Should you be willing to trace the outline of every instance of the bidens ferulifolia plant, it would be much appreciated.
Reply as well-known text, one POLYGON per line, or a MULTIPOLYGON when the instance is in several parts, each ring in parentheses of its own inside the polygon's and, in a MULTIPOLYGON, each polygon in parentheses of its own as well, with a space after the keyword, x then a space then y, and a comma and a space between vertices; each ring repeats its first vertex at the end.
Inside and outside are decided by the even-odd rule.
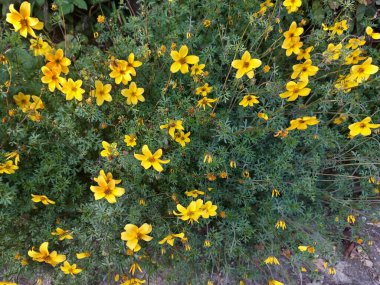
POLYGON ((364 216, 373 218, 370 201, 379 194, 380 177, 378 156, 380 119, 379 106, 379 23, 371 16, 358 23, 350 19, 355 5, 340 1, 332 8, 323 1, 317 14, 309 1, 170 1, 139 1, 137 11, 125 4, 103 13, 102 4, 95 3, 90 10, 94 11, 93 36, 89 37, 67 26, 58 2, 52 5, 47 23, 33 16, 32 1, 8 5, 6 17, 1 21, 0 44, 0 187, 1 275, 4 281, 19 283, 21 276, 32 282, 50 281, 54 284, 99 284, 141 284, 153 279, 168 284, 234 284, 251 280, 264 284, 292 284, 299 273, 312 275, 336 273, 335 265, 344 229, 351 228, 350 239, 370 242, 360 231, 364 216), (295 276, 273 268, 291 263, 295 276), (62 42, 46 27, 56 27, 62 34, 62 42))

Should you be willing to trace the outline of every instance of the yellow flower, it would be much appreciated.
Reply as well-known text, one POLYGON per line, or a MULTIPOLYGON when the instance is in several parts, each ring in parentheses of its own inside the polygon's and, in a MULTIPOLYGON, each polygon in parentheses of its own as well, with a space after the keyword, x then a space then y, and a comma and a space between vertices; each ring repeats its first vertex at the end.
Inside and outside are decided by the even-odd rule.
POLYGON ((280 195, 280 191, 274 188, 273 190, 272 188, 272 197, 279 197, 280 195))
POLYGON ((284 46, 286 49, 286 56, 290 56, 293 53, 297 55, 300 53, 301 49, 300 49, 303 45, 303 43, 299 41, 297 42, 290 42, 288 45, 284 46))
POLYGON ((203 70, 205 66, 205 64, 199 64, 198 63, 194 64, 191 68, 191 75, 193 76, 197 75, 201 75, 205 72, 203 70))
POLYGON ((90 189, 94 194, 95 200, 99 200, 105 198, 108 202, 112 204, 117 202, 116 197, 120 197, 125 193, 125 189, 120 187, 116 187, 116 185, 121 183, 121 180, 117 180, 113 179, 112 173, 108 172, 106 176, 104 170, 100 170, 99 176, 94 178, 95 182, 97 182, 99 186, 91 186, 90 189))
POLYGON ((245 51, 241 59, 235 60, 233 60, 232 64, 231 64, 233 68, 237 69, 236 78, 240 78, 244 76, 246 74, 250 79, 254 77, 254 69, 255 69, 261 66, 262 62, 258 59, 252 58, 251 57, 250 53, 247 51, 245 51))
POLYGON ((269 279, 271 280, 268 280, 268 285, 283 285, 285 284, 281 282, 273 279, 269 279))
POLYGON ((168 124, 160 125, 160 129, 168 129, 168 132, 170 136, 174 139, 175 137, 175 133, 178 129, 178 131, 183 131, 184 129, 184 127, 182 125, 182 120, 169 120, 169 122, 168 124))
POLYGON ((211 21, 207 19, 203 20, 203 23, 204 27, 208 28, 211 24, 211 21))
POLYGON ((59 237, 57 238, 61 241, 65 239, 71 239, 69 240, 73 239, 72 232, 68 230, 64 230, 61 228, 58 227, 54 230, 56 231, 51 232, 52 235, 57 236, 59 237))
POLYGON ((71 63, 71 61, 66 57, 64 57, 64 54, 62 49, 58 49, 55 53, 56 54, 51 53, 46 55, 46 60, 49 62, 45 65, 50 69, 54 69, 59 73, 64 72, 62 73, 67 74, 69 71, 68 67, 71 63))
POLYGON ((0 285, 17 285, 17 283, 4 281, 0 281, 0 285))
POLYGON ((125 280, 126 281, 120 284, 121 285, 139 285, 145 283, 145 280, 141 280, 137 278, 133 278, 129 279, 125 280))
POLYGON ((138 88, 135 82, 132 82, 129 86, 129 88, 127 89, 122 89, 121 92, 122 95, 127 98, 127 104, 130 105, 137 105, 138 101, 143 102, 145 101, 145 99, 142 94, 144 93, 144 89, 142 88, 138 88))
POLYGON ((305 49, 300 49, 300 51, 297 55, 297 60, 301 60, 304 59, 306 60, 311 58, 310 53, 314 48, 315 47, 311 46, 305 49))
POLYGON ((342 92, 346 93, 350 92, 352 88, 357 87, 359 84, 356 80, 352 79, 352 77, 348 75, 349 76, 343 76, 341 75, 334 86, 336 88, 339 90, 344 91, 342 92))
POLYGON ((42 83, 48 84, 48 87, 51 92, 55 92, 54 91, 56 87, 58 90, 61 90, 61 84, 66 80, 62 77, 60 77, 60 72, 59 72, 55 69, 50 69, 49 67, 45 66, 44 65, 41 69, 44 75, 41 79, 42 83))
POLYGON ((333 275, 337 274, 336 273, 336 269, 333 267, 329 267, 328 270, 328 274, 333 275))
POLYGON ((9 11, 11 12, 6 14, 6 21, 14 26, 15 32, 19 32, 21 36, 26 38, 28 33, 31 37, 36 37, 34 30, 39 30, 43 29, 44 23, 40 22, 38 18, 30 17, 31 11, 31 4, 24 0, 20 6, 20 11, 14 10, 14 4, 9 4, 9 11))
POLYGON ((35 261, 40 262, 44 262, 49 264, 53 266, 54 267, 60 263, 66 260, 66 256, 64 255, 59 254, 55 251, 49 252, 48 249, 48 242, 45 242, 41 244, 39 248, 39 252, 34 250, 33 246, 32 249, 28 251, 28 255, 35 261))
POLYGON ((135 134, 131 134, 129 135, 125 135, 124 142, 125 142, 127 146, 133 147, 136 146, 137 142, 136 143, 137 139, 137 138, 135 134))
MULTIPOLYGON (((216 216, 217 215, 216 210, 217 210, 217 206, 212 204, 212 202, 210 201, 208 201, 205 203, 200 207, 201 215, 202 217, 207 219, 208 218, 212 216, 216 216)), ((203 203, 203 201, 201 202, 203 203)))
POLYGON ((364 136, 369 136, 371 133, 371 129, 380 127, 380 124, 371 124, 371 119, 370 117, 366 117, 366 118, 359 122, 349 125, 350 135, 350 136, 354 137, 360 134, 364 136))
POLYGON ((63 274, 69 274, 74 275, 79 274, 82 270, 83 269, 77 268, 77 265, 75 264, 70 265, 66 260, 63 265, 59 268, 65 273, 63 274))
POLYGON ((204 156, 204 160, 203 160, 206 164, 206 162, 210 164, 211 162, 212 164, 213 159, 212 154, 208 153, 207 152, 204 156))
POLYGON ((82 96, 85 91, 85 90, 81 88, 82 84, 82 80, 78 80, 74 82, 70 77, 69 79, 62 82, 62 90, 61 90, 66 96, 66 100, 68 101, 74 99, 74 98, 79 101, 82 101, 83 97, 84 96, 82 96))
POLYGON ((203 107, 204 111, 206 107, 207 106, 211 108, 214 107, 210 104, 215 102, 219 99, 214 99, 206 97, 201 98, 203 99, 198 100, 197 105, 197 107, 203 107))
POLYGON ((312 246, 304 246, 300 245, 302 246, 298 246, 298 248, 301 252, 308 251, 308 252, 313 254, 315 252, 315 248, 312 246))
POLYGON ((174 246, 175 238, 179 238, 182 239, 186 236, 185 235, 182 231, 182 233, 176 234, 170 234, 163 239, 158 242, 160 244, 168 243, 170 246, 174 246))
POLYGON ((118 144, 114 143, 109 144, 108 142, 104 141, 102 141, 102 145, 104 149, 102 150, 100 154, 102 157, 106 157, 110 158, 115 157, 119 155, 119 152, 117 150, 117 145, 118 144))
POLYGON ((82 259, 87 258, 91 256, 91 253, 89 252, 82 252, 80 253, 76 253, 76 258, 78 259, 82 259))
POLYGON ((31 39, 30 41, 31 45, 30 46, 30 50, 33 50, 34 54, 34 56, 39 56, 43 55, 44 56, 50 53, 51 53, 52 49, 51 46, 40 37, 36 38, 38 39, 31 39))
POLYGON ((37 195, 31 194, 32 198, 32 201, 36 203, 39 203, 40 202, 44 204, 45 205, 54 204, 56 203, 52 200, 51 200, 44 195, 37 195))
POLYGON ((337 125, 339 125, 343 123, 347 118, 344 114, 340 114, 339 117, 338 117, 335 119, 334 119, 333 123, 337 125))
POLYGON ((296 129, 301 130, 306 130, 308 125, 309 126, 310 126, 318 124, 319 122, 315 116, 311 117, 306 116, 304 117, 299 118, 290 121, 290 127, 287 128, 287 130, 292 130, 296 129))
POLYGON ((278 220, 276 223, 275 227, 278 229, 281 228, 283 230, 287 229, 286 228, 286 224, 284 220, 278 220))
POLYGON ((211 245, 211 241, 207 239, 204 241, 204 247, 210 247, 211 245))
POLYGON ((133 224, 127 224, 124 228, 125 231, 121 233, 121 240, 123 240, 127 242, 126 244, 128 248, 134 251, 135 252, 139 251, 142 248, 139 244, 139 240, 149 241, 153 239, 154 238, 148 235, 152 230, 152 226, 149 224, 145 223, 139 227, 133 224))
POLYGON ((174 73, 178 72, 180 70, 182 74, 188 73, 189 71, 189 64, 195 64, 199 62, 199 58, 197 56, 193 55, 188 55, 188 48, 186 45, 182 45, 179 51, 173 50, 171 52, 171 56, 174 62, 171 66, 170 69, 171 72, 174 73))
POLYGON ((297 83, 293 81, 291 81, 286 84, 286 89, 289 90, 283 93, 279 94, 280 98, 287 98, 287 101, 294 101, 300 96, 305 97, 303 96, 307 96, 310 94, 311 90, 310 88, 304 88, 307 86, 308 82, 306 81, 301 81, 297 83))
POLYGON ((140 271, 141 274, 142 272, 142 270, 138 263, 134 262, 131 266, 129 272, 130 273, 133 275, 135 275, 135 273, 136 269, 140 271))
POLYGON ((199 95, 206 96, 212 91, 213 87, 211 85, 210 87, 208 83, 204 84, 203 86, 196 88, 196 94, 199 95))
POLYGON ((379 68, 378 66, 370 64, 372 63, 372 58, 368 57, 367 61, 366 59, 362 64, 352 66, 350 72, 350 78, 355 81, 355 78, 358 83, 361 83, 369 78, 369 76, 378 72, 379 68))
POLYGON ((271 69, 269 65, 265 65, 263 68, 263 72, 266 73, 268 73, 270 70, 271 69))
POLYGON ((110 94, 110 92, 112 88, 111 84, 107 84, 103 85, 103 84, 101 81, 97 80, 95 82, 95 90, 91 90, 90 92, 90 96, 92 96, 96 97, 96 103, 99 107, 100 106, 104 103, 104 101, 110 102, 112 101, 112 97, 110 94))
POLYGON ((278 260, 275 256, 268 256, 267 259, 264 260, 265 264, 278 265, 280 264, 278 260))
POLYGON ((105 16, 103 15, 98 15, 97 20, 98 23, 103 24, 105 21, 105 16))
POLYGON ((188 221, 189 223, 193 223, 194 221, 198 222, 198 220, 201 216, 203 211, 202 210, 203 202, 201 199, 197 199, 199 200, 193 201, 189 204, 187 208, 183 207, 181 204, 177 204, 177 210, 179 211, 178 213, 174 211, 173 210, 173 215, 180 216, 180 219, 184 221, 188 221))
POLYGON ((354 224, 356 220, 355 216, 353 215, 348 215, 347 218, 347 222, 351 224, 354 224))
POLYGON ((161 164, 166 164, 170 162, 170 160, 161 160, 160 158, 162 155, 162 149, 158 149, 153 155, 146 144, 142 148, 142 153, 144 154, 136 154, 135 152, 134 156, 136 159, 141 161, 141 165, 145 168, 143 169, 148 169, 153 166, 153 167, 156 171, 161 172, 163 171, 163 166, 162 168, 161 164))
POLYGON ((309 76, 313 76, 318 72, 319 68, 315 66, 312 65, 312 61, 309 59, 307 59, 304 63, 300 64, 297 64, 293 66, 293 72, 291 76, 292 79, 295 79, 299 77, 301 81, 303 81, 307 82, 309 76))
POLYGON ((128 84, 128 82, 132 80, 132 79, 131 75, 135 76, 136 74, 135 69, 130 67, 128 62, 124 60, 115 60, 115 62, 111 63, 110 66, 111 72, 109 75, 110 77, 115 79, 115 83, 118 84, 123 83, 124 85, 128 84))
POLYGON ((256 96, 252 94, 244 96, 242 100, 239 103, 239 105, 245 107, 249 106, 253 106, 254 104, 258 104, 260 103, 258 99, 259 97, 256 96))
POLYGON ((235 160, 231 160, 230 163, 230 168, 236 168, 237 166, 237 164, 235 160))
POLYGON ((199 194, 200 195, 204 195, 204 192, 199 190, 193 189, 195 190, 187 191, 185 193, 188 197, 192 197, 197 198, 199 194))
POLYGON ((335 23, 334 26, 330 27, 329 30, 332 31, 332 35, 336 35, 334 34, 341 35, 344 31, 348 30, 347 20, 343 20, 343 21, 335 23))
POLYGON ((180 131, 175 134, 175 141, 179 143, 182 147, 185 147, 187 143, 189 143, 191 141, 189 137, 191 133, 191 132, 184 133, 183 131, 180 131))
POLYGON ((323 52, 323 55, 327 57, 328 60, 338 60, 340 56, 342 47, 342 45, 340 42, 339 44, 335 46, 336 45, 329 43, 331 44, 328 44, 327 50, 323 52))
POLYGON ((380 33, 377 33, 373 32, 373 28, 368 26, 367 28, 366 26, 366 34, 371 37, 371 38, 376 40, 380 39, 380 33))
POLYGON ((286 8, 288 12, 288 14, 298 11, 299 7, 301 7, 302 4, 302 0, 285 0, 283 3, 283 4, 286 8))
POLYGON ((30 99, 31 96, 29 95, 25 95, 24 93, 20 92, 18 94, 13 96, 13 98, 16 104, 24 113, 28 111, 30 107, 31 104, 30 99))
POLYGON ((285 39, 282 45, 282 48, 286 49, 292 44, 290 43, 298 42, 300 41, 300 37, 304 31, 305 30, 301 27, 298 27, 296 22, 294 20, 287 31, 283 33, 283 35, 285 38, 285 39))
POLYGON ((53 11, 57 11, 58 9, 58 5, 56 3, 52 3, 51 6, 51 10, 53 11))
POLYGON ((16 165, 15 166, 12 160, 7 160, 5 163, 1 164, 0 165, 0 174, 12 174, 16 172, 14 171, 20 168, 16 165))
POLYGON ((268 115, 265 113, 260 112, 260 113, 257 114, 257 117, 262 119, 266 121, 269 119, 268 115))
POLYGON ((358 38, 355 38, 349 39, 348 44, 347 43, 346 48, 349 48, 354 50, 361 46, 365 45, 366 42, 364 38, 362 37, 358 38))
POLYGON ((359 49, 356 49, 347 56, 345 58, 345 63, 343 64, 347 65, 356 64, 360 61, 365 59, 367 58, 359 55, 361 55, 363 51, 359 49))

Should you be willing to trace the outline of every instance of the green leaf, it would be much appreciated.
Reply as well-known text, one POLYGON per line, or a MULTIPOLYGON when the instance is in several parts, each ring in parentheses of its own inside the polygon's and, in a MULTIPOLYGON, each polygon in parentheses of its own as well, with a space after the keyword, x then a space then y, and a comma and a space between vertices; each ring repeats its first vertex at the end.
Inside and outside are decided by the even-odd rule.
POLYGON ((36 0, 36 2, 35 2, 37 6, 42 6, 45 2, 45 0, 36 0))
POLYGON ((75 6, 76 6, 81 9, 87 10, 88 9, 87 2, 86 4, 85 0, 74 0, 73 2, 75 6))

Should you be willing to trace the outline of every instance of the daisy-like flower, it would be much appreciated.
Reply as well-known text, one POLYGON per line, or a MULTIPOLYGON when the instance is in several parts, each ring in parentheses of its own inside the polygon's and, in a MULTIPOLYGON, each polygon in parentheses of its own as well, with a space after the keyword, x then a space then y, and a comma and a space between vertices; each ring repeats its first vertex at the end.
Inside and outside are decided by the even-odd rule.
POLYGON ((24 113, 28 111, 30 107, 31 103, 30 100, 31 96, 29 95, 25 95, 24 93, 20 92, 18 94, 13 96, 13 98, 16 104, 24 113))
POLYGON ((58 236, 58 239, 61 241, 65 239, 69 239, 69 240, 73 239, 72 232, 69 230, 64 230, 61 228, 58 227, 55 229, 56 230, 50 233, 54 236, 58 236))
POLYGON ((132 80, 132 79, 131 75, 135 76, 136 74, 135 69, 130 67, 129 63, 127 61, 123 60, 116 60, 112 62, 111 62, 110 66, 111 72, 109 75, 110 77, 115 79, 115 83, 118 84, 123 83, 124 85, 128 84, 128 82, 132 80))
POLYGON ((204 192, 199 190, 193 189, 195 190, 186 191, 185 194, 189 197, 197 198, 199 194, 200 195, 204 195, 204 192))
POLYGON ((207 106, 211 108, 214 106, 210 105, 218 100, 219 99, 215 99, 209 98, 205 96, 205 97, 201 98, 203 99, 198 100, 197 104, 197 108, 198 107, 202 108, 201 107, 205 110, 207 106))
POLYGON ((82 96, 85 91, 85 90, 81 88, 82 84, 82 80, 78 80, 74 82, 70 77, 69 79, 62 82, 62 87, 61 91, 66 95, 66 99, 67 101, 75 99, 79 101, 82 101, 83 97, 84 96, 82 96))
POLYGON ((178 213, 174 211, 173 210, 174 215, 179 216, 180 216, 180 219, 184 221, 188 221, 189 223, 198 222, 198 219, 201 217, 203 210, 202 211, 203 202, 201 199, 197 199, 199 200, 193 201, 189 204, 187 208, 183 207, 181 204, 177 204, 177 210, 179 211, 178 213))
POLYGON ((366 27, 366 34, 371 37, 371 38, 376 40, 380 39, 380 33, 374 32, 372 27, 368 27, 370 26, 366 27))
POLYGON ((278 220, 276 223, 275 227, 278 229, 281 228, 283 230, 287 229, 286 228, 286 222, 283 220, 278 220))
POLYGON ((139 240, 143 240, 148 242, 154 238, 148 235, 152 230, 152 226, 149 224, 145 223, 139 227, 133 224, 127 224, 124 228, 125 231, 121 233, 121 240, 128 242, 126 244, 129 249, 134 251, 135 252, 139 251, 141 248, 140 244, 139 246, 139 240))
POLYGON ((52 200, 51 200, 44 195, 37 195, 31 194, 32 198, 32 201, 36 203, 39 203, 40 202, 44 204, 45 205, 54 204, 56 203, 52 200))
POLYGON ((203 69, 205 68, 205 64, 199 64, 198 63, 194 64, 191 68, 191 75, 193 76, 198 75, 202 75, 204 73, 203 69))
POLYGON ((290 121, 290 127, 287 128, 287 130, 292 130, 296 129, 301 130, 306 130, 308 126, 310 126, 318 124, 319 122, 315 116, 310 117, 306 116, 304 117, 299 118, 290 121))
POLYGON ((4 174, 2 173, 8 174, 12 174, 16 172, 14 171, 20 168, 18 166, 14 164, 12 160, 7 160, 5 163, 1 164, 0 165, 0 174, 4 174))
POLYGON ((98 184, 98 186, 91 186, 90 189, 94 194, 95 200, 99 200, 105 198, 108 202, 112 204, 117 202, 115 197, 120 197, 125 194, 125 189, 120 187, 116 187, 116 185, 120 184, 122 180, 117 180, 113 179, 112 175, 110 172, 105 175, 105 171, 101 170, 98 177, 93 178, 98 184))
POLYGON ((182 74, 185 74, 189 72, 189 64, 193 65, 198 63, 200 58, 194 55, 188 55, 188 47, 185 45, 181 46, 181 47, 179 51, 173 50, 171 52, 171 56, 174 62, 172 64, 169 70, 173 73, 177 73, 175 72, 181 71, 182 74))
POLYGON ((48 247, 48 242, 45 242, 40 245, 39 250, 40 251, 35 251, 33 246, 32 249, 28 251, 28 255, 35 261, 40 262, 44 262, 49 264, 53 266, 54 267, 60 263, 66 260, 66 256, 64 255, 59 254, 55 251, 49 252, 48 247))
POLYGON ((278 260, 275 256, 268 256, 264 261, 265 264, 278 265, 280 264, 278 260))
POLYGON ((51 53, 46 55, 46 60, 49 62, 45 65, 50 69, 54 69, 59 73, 63 72, 61 73, 67 74, 69 71, 68 67, 71 63, 71 62, 68 58, 64 56, 64 53, 62 49, 58 49, 55 53, 56 54, 51 53))
POLYGON ((354 137, 358 135, 367 136, 371 135, 372 132, 371 129, 379 128, 380 126, 380 124, 374 124, 370 123, 371 121, 371 117, 366 117, 366 118, 359 122, 354 123, 350 125, 349 124, 350 136, 353 137, 354 137))
POLYGON ((133 147, 136 146, 137 142, 136 142, 137 140, 137 136, 135 134, 131 134, 129 135, 125 135, 124 142, 125 142, 127 146, 133 147))
POLYGON ((168 235, 157 243, 162 244, 166 243, 170 245, 170 246, 174 246, 175 238, 183 239, 185 238, 185 234, 182 232, 183 233, 175 234, 170 234, 168 235))
POLYGON ((47 84, 48 84, 48 87, 51 92, 54 92, 55 89, 61 90, 61 83, 62 85, 65 81, 66 80, 62 77, 60 77, 60 72, 57 71, 59 70, 53 69, 48 68, 50 67, 44 66, 41 69, 44 75, 41 79, 42 83, 47 84))
POLYGON ((21 36, 26 38, 29 33, 32 37, 36 37, 34 30, 42 30, 44 25, 42 21, 41 23, 38 18, 31 17, 31 4, 25 0, 20 6, 20 11, 15 10, 14 4, 9 4, 9 11, 11 12, 6 14, 6 21, 14 26, 15 32, 19 32, 21 36))
POLYGON ((309 59, 307 59, 304 63, 300 64, 297 64, 293 66, 293 72, 291 76, 292 79, 295 79, 299 77, 301 81, 307 82, 309 76, 313 76, 317 73, 319 69, 317 66, 313 66, 312 63, 313 62, 309 59))
POLYGON ((95 90, 91 90, 90 95, 96 97, 96 104, 99 106, 103 105, 104 101, 109 102, 113 101, 112 100, 112 95, 111 97, 110 92, 112 88, 111 84, 106 84, 104 85, 100 80, 96 80, 95 83, 95 90))
POLYGON ((110 158, 115 157, 119 155, 119 152, 117 150, 117 144, 115 143, 111 143, 111 144, 105 141, 102 141, 102 145, 104 149, 103 149, 100 154, 103 158, 104 157, 110 158))
POLYGON ((162 155, 162 149, 158 149, 153 155, 146 144, 142 148, 142 154, 136 154, 135 152, 134 156, 136 159, 141 161, 141 165, 145 168, 143 169, 148 169, 152 166, 156 171, 161 172, 163 171, 163 166, 162 168, 161 164, 166 164, 170 162, 170 160, 164 160, 160 159, 162 155))
POLYGON ((80 273, 81 271, 82 273, 82 269, 78 268, 76 264, 74 264, 70 265, 66 260, 63 265, 63 266, 60 267, 64 274, 68 274, 75 275, 80 273))
POLYGON ((246 74, 249 79, 250 77, 250 79, 254 77, 254 69, 255 69, 261 66, 262 62, 258 59, 252 58, 251 57, 250 53, 247 51, 245 51, 241 59, 235 60, 233 60, 232 64, 231 64, 233 68, 237 69, 236 78, 240 78, 244 76, 246 74))
POLYGON ((311 46, 305 49, 300 49, 299 53, 297 55, 297 60, 299 60, 306 59, 304 60, 310 59, 311 56, 310 53, 314 48, 315 47, 311 46))
POLYGON ((175 139, 175 132, 178 131, 183 131, 184 129, 183 125, 182 124, 182 120, 169 120, 169 123, 167 124, 160 125, 160 129, 168 129, 168 132, 170 136, 174 139, 175 139))
POLYGON ((372 63, 372 58, 368 57, 367 61, 366 59, 362 64, 352 66, 350 72, 350 79, 355 80, 359 83, 361 83, 367 80, 368 80, 369 76, 378 72, 379 68, 378 66, 370 64, 372 63))
POLYGON ((132 82, 129 87, 129 89, 122 89, 121 94, 125 97, 127 98, 127 104, 130 105, 137 105, 138 101, 143 102, 145 101, 145 99, 142 94, 144 93, 144 89, 142 88, 138 88, 135 82, 132 82))
POLYGON ((51 46, 40 37, 37 37, 39 38, 29 40, 31 44, 30 46, 30 50, 33 50, 34 56, 39 56, 43 55, 44 56, 50 53, 51 53, 52 49, 51 46))
POLYGON ((259 97, 256 96, 252 94, 250 94, 245 96, 244 96, 242 100, 239 103, 239 105, 244 107, 251 106, 251 108, 254 104, 258 104, 260 103, 258 99, 259 97))
POLYGON ((182 131, 180 131, 175 134, 175 141, 179 143, 182 147, 185 147, 187 143, 189 143, 191 141, 189 137, 191 133, 189 132, 185 133, 182 131))
POLYGON ((208 201, 202 205, 200 209, 202 217, 207 219, 208 218, 212 216, 216 216, 217 215, 216 210, 217 210, 217 206, 212 204, 212 202, 210 201, 208 201))
POLYGON ((208 83, 207 83, 202 86, 197 88, 196 90, 196 94, 199 95, 206 96, 212 91, 213 87, 211 85, 210 87, 208 83))
POLYGON ((302 0, 285 0, 283 3, 283 4, 286 8, 288 12, 288 14, 290 14, 294 12, 298 11, 302 4, 302 0))
POLYGON ((280 98, 287 98, 287 101, 294 101, 300 96, 307 96, 310 94, 311 90, 310 88, 304 88, 306 87, 308 83, 307 81, 305 82, 302 81, 297 83, 293 81, 291 81, 287 83, 286 86, 287 91, 280 94, 279 93, 280 98))

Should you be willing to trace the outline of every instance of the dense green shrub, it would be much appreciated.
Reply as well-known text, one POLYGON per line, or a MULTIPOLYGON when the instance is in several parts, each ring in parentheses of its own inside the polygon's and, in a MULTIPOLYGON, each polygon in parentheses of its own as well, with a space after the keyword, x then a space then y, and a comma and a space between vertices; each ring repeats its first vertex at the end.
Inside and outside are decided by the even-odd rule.
MULTIPOLYGON (((295 273, 303 267, 317 276, 315 259, 320 258, 327 262, 331 273, 345 228, 352 227, 352 240, 361 237, 359 231, 364 217, 375 218, 371 211, 371 200, 376 199, 379 176, 379 134, 374 124, 371 135, 348 137, 352 125, 368 117, 379 124, 379 75, 375 71, 367 78, 355 77, 355 66, 371 59, 374 66, 379 62, 378 39, 366 27, 379 31, 379 21, 372 17, 377 5, 350 1, 304 1, 298 11, 289 14, 281 1, 265 1, 174 1, 140 1, 136 10, 122 0, 120 6, 100 2, 72 1, 80 10, 62 10, 63 1, 56 1, 58 11, 50 11, 44 29, 34 32, 56 50, 62 49, 70 62, 68 74, 60 73, 65 79, 82 80, 83 97, 70 98, 57 88, 52 92, 41 80, 45 72, 41 68, 48 62, 50 50, 46 46, 41 56, 35 56, 36 49, 30 48, 31 35, 24 39, 6 20, 7 4, 1 23, 0 40, 0 118, 0 174, 0 262, 3 279, 18 281, 18 275, 34 281, 39 278, 53 279, 53 284, 96 284, 103 280, 113 284, 116 275, 132 277, 128 270, 137 261, 144 273, 136 272, 136 277, 147 280, 157 277, 169 284, 206 284, 207 280, 214 280, 215 284, 235 284, 241 280, 278 280, 287 284, 295 284, 294 278, 272 271, 273 266, 263 263, 268 256, 277 256, 282 264, 292 264, 295 273), (280 98, 292 76, 292 66, 305 62, 306 58, 297 61, 297 55, 286 56, 283 34, 294 21, 305 30, 301 36, 302 48, 314 46, 310 53, 313 66, 319 71, 308 79, 307 87, 312 92, 293 101, 280 98), (123 89, 129 89, 130 82, 116 84, 110 73, 132 54, 143 64, 135 67, 136 75, 131 78, 144 92, 145 101, 132 106, 127 103, 123 89), (57 266, 33 261, 28 251, 44 242, 49 242, 49 249, 65 255, 70 264, 74 263, 84 270, 71 279, 57 266), (95 200, 90 188, 101 169, 122 180, 117 186, 126 190, 113 204, 104 199, 95 200), (206 67, 197 75, 170 72, 173 60, 170 54, 185 45, 206 67), (216 216, 200 217, 198 222, 188 223, 177 216, 177 203, 186 207, 198 198, 217 205, 216 216), (133 254, 121 239, 125 224, 141 225, 145 223, 151 224, 153 240, 140 242, 142 249, 133 254), (162 165, 165 170, 144 169, 134 154, 141 154, 144 144, 153 152, 162 148, 162 159, 171 161, 162 165), (241 58, 246 51, 263 63, 255 69, 254 77, 236 78, 236 70, 230 63, 241 58), (93 91, 97 80, 111 85, 112 101, 98 106, 93 91), (164 126, 171 120, 180 120, 191 141, 179 143, 178 137, 172 138, 164 126), (288 130, 291 121, 306 116, 317 118, 305 130, 288 130), (24 110, 14 99, 20 92, 40 97, 44 106, 34 97, 24 110), (70 231, 74 239, 61 240, 51 234, 58 227, 70 231), (171 233, 182 233, 173 246, 157 243, 171 233), (110 155, 101 156, 103 141, 118 144, 110 155), (88 25, 84 29, 74 28, 79 18, 75 11, 88 17, 88 25), (45 195, 56 204, 33 203, 32 195, 45 195), (259 103, 244 108, 244 96, 257 95, 259 103), (4 169, 8 160, 14 165, 18 156, 20 161, 14 173, 8 175, 4 169), (358 62, 345 64, 353 50, 362 51, 358 62), (207 83, 213 88, 205 98, 195 91, 207 83), (126 146, 125 135, 136 134, 136 146, 126 146), (184 193, 195 189, 204 193, 193 199, 184 193), (77 260, 76 253, 89 251, 89 258, 77 260), (339 88, 339 76, 346 76, 344 88, 339 88), (202 108, 204 98, 215 99, 202 108), (336 31, 338 23, 343 23, 342 33, 336 31), (96 8, 97 14, 90 13, 90 6, 96 8), (105 21, 96 18, 104 13, 105 21)), ((51 3, 32 0, 37 7, 51 3)))

